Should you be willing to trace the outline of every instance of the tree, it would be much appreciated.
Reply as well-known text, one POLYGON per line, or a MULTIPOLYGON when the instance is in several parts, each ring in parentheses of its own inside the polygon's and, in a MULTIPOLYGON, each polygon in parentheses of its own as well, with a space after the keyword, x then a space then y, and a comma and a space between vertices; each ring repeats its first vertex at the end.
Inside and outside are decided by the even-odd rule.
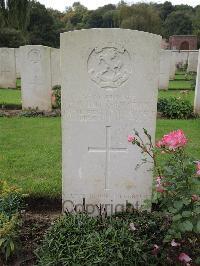
POLYGON ((127 10, 127 12, 121 13, 121 26, 122 28, 126 28, 144 31, 154 33, 160 34, 161 30, 161 20, 158 13, 153 6, 146 4, 135 4, 137 5, 132 5, 131 10, 127 10))
POLYGON ((1 13, 3 16, 4 25, 9 28, 13 28, 17 30, 19 30, 23 32, 26 32, 29 22, 30 14, 30 0, 7 0, 5 3, 5 0, 0 0, 0 7, 1 13))
POLYGON ((14 29, 6 28, 1 28, 0 31, 0 47, 5 47, 16 48, 20 46, 25 45, 27 41, 24 36, 22 32, 14 29))
POLYGON ((30 1, 28 0, 7 0, 7 5, 8 23, 9 27, 16 28, 14 29, 21 30, 22 32, 26 32, 29 23, 30 15, 30 1))
POLYGON ((75 29, 87 28, 87 23, 88 11, 86 7, 80 4, 80 2, 75 2, 72 7, 68 7, 65 15, 64 16, 63 20, 66 24, 68 30, 68 27, 70 30, 75 29))
POLYGON ((198 36, 198 47, 200 47, 200 5, 196 7, 195 12, 195 16, 193 18, 193 22, 192 20, 193 26, 193 34, 194 34, 198 36))
POLYGON ((103 27, 103 18, 99 11, 97 10, 93 11, 90 11, 88 15, 87 23, 87 27, 90 28, 98 28, 103 27))
POLYGON ((47 10, 44 5, 43 5, 38 2, 32 2, 31 6, 30 15, 30 22, 28 27, 30 43, 35 45, 38 44, 44 45, 48 46, 59 47, 59 33, 56 28, 54 19, 50 11, 47 10))
POLYGON ((164 25, 165 29, 166 36, 168 37, 172 35, 187 35, 192 33, 192 21, 190 17, 184 12, 180 11, 174 11, 169 15, 165 21, 164 25))
POLYGON ((174 11, 174 7, 171 2, 167 1, 165 1, 160 10, 160 15, 162 20, 164 21, 168 16, 170 14, 174 11))

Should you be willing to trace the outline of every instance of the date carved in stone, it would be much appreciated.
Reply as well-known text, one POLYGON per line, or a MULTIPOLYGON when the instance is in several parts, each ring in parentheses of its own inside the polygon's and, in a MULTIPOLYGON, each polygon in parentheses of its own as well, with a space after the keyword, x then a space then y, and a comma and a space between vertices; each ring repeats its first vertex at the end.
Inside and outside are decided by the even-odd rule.
POLYGON ((130 56, 127 50, 123 48, 119 49, 114 47, 106 47, 101 49, 95 48, 90 55, 88 61, 88 72, 92 81, 93 81, 102 88, 110 89, 119 87, 129 79, 131 72, 131 63, 130 56))

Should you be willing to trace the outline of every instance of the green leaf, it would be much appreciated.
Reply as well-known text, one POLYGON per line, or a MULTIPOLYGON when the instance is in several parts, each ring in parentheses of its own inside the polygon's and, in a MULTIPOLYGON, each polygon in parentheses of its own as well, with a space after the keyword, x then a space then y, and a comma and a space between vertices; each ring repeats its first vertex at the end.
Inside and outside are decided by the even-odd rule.
POLYGON ((191 199, 183 199, 182 201, 185 206, 187 206, 191 203, 191 199))
POLYGON ((12 242, 11 240, 10 245, 11 252, 13 252, 15 248, 13 241, 12 242))
POLYGON ((200 214, 200 207, 198 207, 194 209, 194 213, 199 214, 200 214))
POLYGON ((188 217, 192 216, 192 212, 190 211, 183 211, 182 213, 182 217, 188 217))
POLYGON ((123 256, 121 252, 119 250, 118 252, 118 257, 123 260, 123 256))
POLYGON ((181 201, 175 201, 174 203, 174 207, 178 210, 180 210, 183 206, 183 202, 181 201))
POLYGON ((175 214, 177 211, 178 210, 172 207, 169 207, 168 210, 169 212, 175 214))
POLYGON ((188 220, 185 221, 179 225, 179 228, 182 229, 180 230, 184 232, 188 231, 192 231, 193 228, 193 224, 188 220))
POLYGON ((198 221, 196 226, 197 232, 198 233, 200 233, 200 221, 198 221))
POLYGON ((174 221, 177 221, 181 219, 183 217, 179 214, 178 214, 172 217, 173 222, 174 221))

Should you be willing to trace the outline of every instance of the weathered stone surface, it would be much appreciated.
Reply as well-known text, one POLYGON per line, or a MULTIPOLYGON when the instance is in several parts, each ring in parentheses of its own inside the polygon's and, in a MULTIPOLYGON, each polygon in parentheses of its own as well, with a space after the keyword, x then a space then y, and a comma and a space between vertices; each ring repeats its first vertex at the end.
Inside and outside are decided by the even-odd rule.
POLYGON ((173 80, 175 76, 176 70, 176 55, 173 50, 172 52, 171 50, 171 54, 170 67, 170 79, 173 80))
POLYGON ((15 52, 14 48, 0 48, 0 88, 15 88, 16 86, 16 74, 15 57, 15 52))
POLYGON ((169 85, 170 73, 171 55, 171 51, 167 50, 161 50, 160 57, 160 66, 159 83, 159 89, 163 90, 167 90, 169 85))
POLYGON ((20 78, 21 76, 21 59, 20 48, 15 48, 15 56, 16 70, 16 78, 20 78))
POLYGON ((200 53, 199 51, 198 62, 197 75, 196 84, 195 93, 194 108, 194 112, 199 115, 200 115, 200 53))
POLYGON ((20 47, 21 51, 21 57, 22 61, 21 74, 22 82, 21 80, 22 92, 22 105, 23 109, 35 109, 49 111, 51 110, 51 62, 50 58, 51 54, 51 48, 43 46, 37 45, 30 45, 26 46, 20 47))
POLYGON ((184 51, 180 51, 176 50, 178 51, 173 51, 175 54, 175 59, 176 65, 182 66, 182 67, 188 63, 189 51, 186 51, 182 50, 184 51))
POLYGON ((151 198, 152 172, 148 170, 153 166, 148 163, 136 170, 137 163, 141 163, 142 156, 138 148, 127 142, 127 136, 135 127, 141 134, 143 128, 147 128, 154 140, 156 121, 160 50, 161 37, 153 34, 129 30, 115 29, 91 29, 61 34, 61 61, 62 95, 63 171, 63 209, 70 211, 76 206, 77 211, 83 209, 83 205, 90 214, 97 214, 101 205, 101 211, 105 209, 109 213, 114 212, 116 208, 119 212, 128 201, 135 206, 140 206, 144 200, 151 198))
POLYGON ((61 83, 61 78, 60 61, 60 49, 51 48, 51 71, 52 83, 52 87, 57 86, 55 85, 60 85, 61 83))
POLYGON ((187 72, 197 72, 198 58, 198 50, 194 51, 190 51, 189 53, 188 64, 187 72))

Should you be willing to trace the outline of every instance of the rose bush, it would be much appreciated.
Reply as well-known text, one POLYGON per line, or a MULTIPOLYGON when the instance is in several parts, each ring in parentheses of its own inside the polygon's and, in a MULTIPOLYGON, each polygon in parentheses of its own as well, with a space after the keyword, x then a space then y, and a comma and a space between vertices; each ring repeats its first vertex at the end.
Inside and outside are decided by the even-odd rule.
MULTIPOLYGON (((155 146, 153 145, 151 137, 145 129, 144 130, 145 139, 147 137, 147 142, 142 139, 139 133, 135 130, 135 135, 128 136, 128 141, 140 148, 144 156, 144 161, 147 161, 147 157, 151 157, 153 164, 154 162, 155 176, 153 195, 151 203, 156 204, 158 210, 163 212, 163 216, 170 221, 170 227, 163 242, 169 242, 174 248, 181 245, 182 251, 179 257, 180 261, 189 263, 192 259, 187 254, 183 252, 185 247, 190 245, 199 241, 198 236, 200 232, 200 199, 199 194, 200 190, 199 188, 200 182, 199 178, 200 174, 200 161, 196 161, 186 153, 185 148, 187 146, 188 140, 182 130, 173 131, 168 134, 164 135, 162 139, 157 142, 155 146), (166 157, 162 160, 158 160, 159 156, 166 157), (181 244, 175 241, 178 240, 181 244)), ((196 259, 200 262, 200 258, 196 259)))

